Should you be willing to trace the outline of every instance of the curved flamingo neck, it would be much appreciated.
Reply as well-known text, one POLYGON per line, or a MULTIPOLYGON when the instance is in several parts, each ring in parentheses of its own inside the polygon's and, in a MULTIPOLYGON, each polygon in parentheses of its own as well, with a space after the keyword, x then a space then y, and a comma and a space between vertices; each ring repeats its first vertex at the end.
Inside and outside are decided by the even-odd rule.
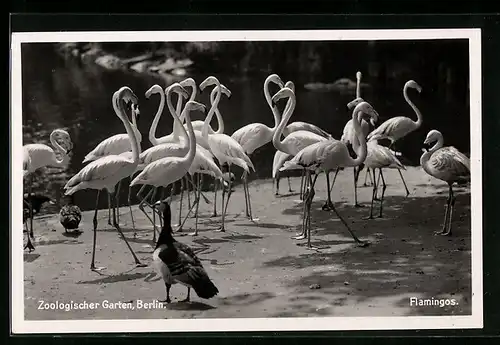
POLYGON ((55 148, 55 152, 61 154, 61 159, 55 159, 55 161, 58 165, 63 166, 68 162, 69 158, 68 154, 67 156, 67 151, 57 142, 55 138, 56 134, 56 131, 53 131, 50 136, 50 141, 52 145, 55 148))
POLYGON ((272 98, 270 94, 269 88, 271 80, 271 78, 266 78, 265 82, 264 83, 264 92, 265 98, 268 104, 272 111, 274 119, 274 126, 270 129, 274 132, 278 128, 280 121, 280 117, 279 113, 275 107, 273 107, 272 102, 272 98))
POLYGON ((159 107, 151 125, 149 133, 149 139, 151 144, 153 145, 157 145, 158 143, 158 138, 156 138, 156 132, 158 124, 165 106, 165 96, 163 91, 160 87, 160 91, 155 93, 160 93, 160 102, 159 107))
POLYGON ((117 116, 122 120, 131 143, 133 164, 137 165, 139 161, 139 146, 136 134, 126 114, 125 108, 123 102, 121 102, 123 95, 123 90, 117 96, 113 98, 113 107, 117 116))
POLYGON ((142 136, 138 128, 137 123, 137 114, 133 109, 131 115, 131 116, 133 128, 134 128, 135 132, 138 142, 141 142, 142 140, 142 136))
POLYGON ((365 161, 367 154, 367 150, 366 139, 363 133, 361 128, 360 121, 362 114, 362 110, 361 110, 363 103, 359 103, 356 107, 353 112, 352 118, 354 130, 359 142, 359 146, 356 153, 357 157, 355 159, 351 159, 351 164, 354 166, 358 166, 365 161))
POLYGON ((184 118, 186 119, 186 123, 188 131, 188 133, 181 123, 179 117, 175 116, 175 120, 173 121, 178 121, 181 130, 186 142, 189 142, 189 150, 186 156, 180 159, 188 165, 191 165, 194 159, 196 152, 196 140, 194 130, 191 121, 190 114, 190 110, 187 106, 183 111, 184 118))
MULTIPOLYGON (((217 120, 218 124, 218 128, 215 134, 223 134, 224 132, 225 127, 224 126, 224 121, 222 116, 218 108, 218 104, 217 107, 215 109, 215 113, 217 120)), ((215 87, 211 92, 210 99, 210 100, 212 106, 214 102, 217 95, 216 94, 217 91, 215 87)))
POLYGON ((221 91, 220 84, 217 80, 215 89, 217 89, 217 93, 214 102, 213 102, 205 120, 202 129, 202 134, 203 138, 208 139, 208 128, 209 124, 212 119, 214 113, 218 106, 221 96, 221 91))
POLYGON ((179 134, 181 134, 183 129, 182 123, 181 123, 178 115, 180 112, 180 108, 182 105, 182 97, 179 93, 178 95, 179 99, 177 105, 179 110, 178 110, 173 107, 172 100, 172 88, 167 88, 166 96, 165 96, 168 109, 172 116, 174 116, 175 114, 173 125, 173 131, 172 133, 175 140, 179 139, 179 134))
MULTIPOLYGON (((283 114, 281 121, 273 135, 273 143, 274 147, 278 150, 286 153, 291 154, 286 146, 282 143, 281 139, 284 129, 287 125, 295 108, 296 102, 294 95, 290 95, 289 100, 290 104, 288 107, 288 101, 283 114)), ((277 113, 278 111, 277 107, 275 104, 273 107, 277 113)))
POLYGON ((409 86, 405 85, 403 92, 405 100, 409 104, 416 114, 417 115, 417 119, 416 123, 414 120, 414 122, 417 128, 420 127, 423 121, 422 115, 418 108, 415 105, 409 98, 408 94, 407 93, 408 87, 409 86))

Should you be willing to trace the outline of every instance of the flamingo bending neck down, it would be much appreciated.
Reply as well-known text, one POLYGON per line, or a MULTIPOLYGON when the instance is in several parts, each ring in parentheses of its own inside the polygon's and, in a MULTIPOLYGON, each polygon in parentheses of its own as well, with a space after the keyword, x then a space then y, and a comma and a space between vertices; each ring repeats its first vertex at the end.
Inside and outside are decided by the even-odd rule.
MULTIPOLYGON (((95 254, 97 227, 97 218, 99 194, 102 189, 106 189, 110 195, 112 200, 116 203, 116 197, 115 192, 116 184, 123 179, 130 176, 137 168, 139 157, 139 145, 136 133, 126 115, 124 107, 124 102, 131 102, 138 105, 138 98, 129 87, 124 86, 114 93, 112 99, 113 107, 116 114, 124 124, 129 138, 132 151, 132 158, 121 155, 109 155, 93 161, 87 165, 69 180, 65 186, 65 195, 71 195, 79 190, 88 189, 93 189, 97 190, 96 205, 93 222, 94 227, 93 248, 91 266, 91 270, 98 270, 103 268, 95 268, 95 254)), ((115 210, 113 206, 113 224, 125 242, 133 257, 137 266, 144 267, 145 265, 140 262, 123 233, 117 221, 115 210)))
MULTIPOLYGON (((203 138, 208 142, 211 151, 217 159, 221 166, 226 163, 228 166, 228 175, 231 176, 231 165, 234 164, 240 166, 247 173, 249 173, 251 169, 255 171, 254 165, 250 159, 245 153, 243 148, 236 140, 229 136, 224 134, 208 134, 208 126, 215 112, 221 97, 221 88, 220 83, 217 78, 213 76, 208 76, 200 85, 200 90, 202 91, 209 86, 214 85, 217 90, 217 95, 207 115, 202 132, 203 138)), ((232 191, 232 181, 229 179, 228 195, 226 205, 224 205, 224 193, 223 191, 222 212, 222 223, 221 228, 217 231, 225 231, 225 219, 226 211, 232 191)))
MULTIPOLYGON (((274 125, 272 128, 262 123, 252 123, 242 127, 233 133, 231 137, 243 148, 245 153, 249 156, 257 149, 265 145, 271 141, 280 121, 278 112, 272 107, 269 87, 271 82, 276 84, 281 88, 283 87, 283 83, 277 74, 271 74, 265 79, 263 88, 265 98, 274 116, 274 125)), ((248 176, 246 172, 243 173, 243 183, 245 196, 246 216, 253 221, 250 196, 248 188, 248 176)))
MULTIPOLYGON (((308 240, 307 244, 309 248, 312 248, 310 240, 311 206, 314 195, 314 187, 318 174, 312 180, 311 172, 319 169, 326 170, 336 169, 340 167, 349 167, 358 166, 365 161, 367 154, 367 149, 366 140, 361 130, 359 120, 359 116, 362 112, 370 116, 376 121, 378 117, 377 112, 366 102, 362 102, 355 107, 352 117, 354 128, 360 142, 356 158, 351 157, 347 147, 343 142, 333 139, 316 143, 305 148, 298 152, 293 159, 285 164, 284 169, 287 165, 299 165, 308 170, 306 174, 309 181, 309 185, 304 204, 303 231, 295 239, 302 239, 306 238, 306 230, 308 230, 307 235, 308 240)), ((361 246, 365 246, 369 243, 360 241, 350 228, 347 223, 333 207, 332 209, 346 227, 357 244, 361 246)))
POLYGON ((435 142, 434 146, 428 151, 423 153, 420 159, 420 163, 425 172, 430 175, 447 183, 449 188, 449 193, 442 230, 436 234, 447 235, 451 235, 451 225, 453 210, 455 203, 455 198, 452 187, 455 182, 463 182, 470 181, 470 162, 469 158, 452 146, 443 147, 444 140, 442 134, 436 130, 431 130, 428 134, 424 142, 425 146, 435 142))
POLYGON ((66 169, 70 160, 69 154, 73 148, 73 144, 70 136, 67 131, 60 129, 54 129, 50 136, 50 141, 53 147, 43 144, 33 143, 35 144, 27 144, 23 146, 23 177, 27 177, 29 206, 30 228, 28 235, 27 243, 24 248, 30 251, 35 250, 30 238, 34 238, 33 225, 33 207, 31 200, 33 181, 33 173, 40 168, 47 166, 66 169))

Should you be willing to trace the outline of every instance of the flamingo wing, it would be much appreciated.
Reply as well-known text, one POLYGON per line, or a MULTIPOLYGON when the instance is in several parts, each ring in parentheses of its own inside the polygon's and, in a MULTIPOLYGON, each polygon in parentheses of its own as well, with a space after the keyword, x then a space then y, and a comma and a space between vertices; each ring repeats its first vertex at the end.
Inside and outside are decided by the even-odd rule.
POLYGON ((470 178, 470 160, 462 153, 454 147, 443 147, 432 154, 431 158, 429 160, 428 165, 434 173, 432 175, 437 177, 441 176, 445 180, 449 181, 456 180, 465 180, 470 178))
POLYGON ((28 172, 32 172, 44 166, 49 166, 57 163, 57 158, 52 148, 44 144, 28 144, 23 146, 23 167, 26 166, 28 172))
POLYGON ((302 149, 318 142, 324 141, 328 140, 318 135, 311 132, 301 130, 292 133, 285 137, 282 143, 287 147, 288 147, 292 154, 296 154, 302 149))
POLYGON ((247 154, 251 154, 258 148, 266 144, 272 140, 273 131, 267 126, 261 123, 253 123, 245 126, 235 131, 231 137, 242 146, 244 150, 247 154))
POLYGON ((407 117, 401 116, 397 116, 389 119, 384 122, 378 127, 368 134, 367 138, 368 140, 389 139, 395 141, 403 137, 416 129, 414 121, 407 117))
POLYGON ((146 165, 151 163, 159 159, 170 157, 182 157, 188 152, 189 148, 183 144, 173 143, 169 143, 165 144, 161 144, 150 148, 146 150, 139 155, 139 165, 146 165))
POLYGON ((110 155, 118 155, 124 152, 132 150, 130 139, 128 134, 118 134, 110 137, 102 141, 90 152, 85 156, 83 163, 101 158, 102 157, 110 155))
POLYGON ((341 160, 340 162, 337 158, 340 154, 341 158, 349 157, 349 153, 344 143, 334 139, 330 139, 330 140, 318 142, 308 146, 298 152, 293 159, 285 163, 285 166, 290 165, 290 166, 297 165, 311 169, 316 169, 322 166, 327 166, 329 170, 343 165, 341 160))
POLYGON ((284 152, 277 150, 274 156, 273 161, 272 174, 272 178, 275 178, 277 173, 284 164, 287 161, 293 158, 292 156, 284 152))
POLYGON ((168 157, 159 159, 147 165, 134 179, 129 185, 144 184, 149 184, 159 186, 166 186, 182 178, 188 171, 188 166, 184 163, 187 163, 180 157, 168 157))
POLYGON ((288 134, 301 130, 308 131, 314 133, 327 139, 332 137, 331 134, 330 134, 319 127, 313 124, 312 124, 305 122, 297 121, 288 125, 285 130, 286 130, 286 134, 288 134))
POLYGON ((248 166, 255 170, 253 164, 249 158, 245 153, 243 149, 236 140, 226 135, 222 134, 214 134, 209 136, 209 144, 212 151, 217 156, 216 152, 230 158, 243 160, 248 166))

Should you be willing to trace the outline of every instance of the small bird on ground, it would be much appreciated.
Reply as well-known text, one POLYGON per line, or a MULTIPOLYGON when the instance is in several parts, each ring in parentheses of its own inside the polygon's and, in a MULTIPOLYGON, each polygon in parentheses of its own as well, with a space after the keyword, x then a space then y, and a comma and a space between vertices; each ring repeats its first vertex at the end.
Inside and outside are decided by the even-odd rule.
POLYGON ((66 233, 69 230, 77 230, 79 226, 82 216, 80 208, 74 204, 73 195, 68 195, 65 199, 66 204, 61 208, 59 215, 59 219, 61 224, 64 228, 66 233))

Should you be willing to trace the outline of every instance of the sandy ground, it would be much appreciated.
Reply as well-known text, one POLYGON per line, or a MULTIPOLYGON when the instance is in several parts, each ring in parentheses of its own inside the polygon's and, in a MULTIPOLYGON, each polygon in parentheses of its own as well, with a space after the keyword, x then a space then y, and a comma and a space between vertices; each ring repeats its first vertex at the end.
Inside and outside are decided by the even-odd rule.
MULTIPOLYGON (((290 239, 300 229, 302 208, 296 193, 275 197, 270 180, 252 182, 250 186, 254 215, 260 219, 254 223, 245 218, 243 191, 238 185, 229 206, 226 233, 213 232, 221 218, 210 218, 212 206, 202 203, 199 237, 177 235, 177 239, 193 247, 220 291, 219 295, 209 300, 201 300, 193 291, 191 303, 178 302, 186 296, 187 288, 175 284, 170 292, 174 302, 164 306, 153 301, 166 298, 164 285, 152 265, 152 226, 138 209, 133 208, 139 235, 134 239, 127 208, 122 208, 121 224, 126 236, 139 257, 148 267, 136 268, 127 247, 114 228, 107 224, 107 211, 100 211, 96 265, 107 267, 99 273, 89 270, 92 246, 92 212, 85 212, 81 224, 82 233, 78 238, 65 235, 56 215, 41 217, 35 220, 36 251, 24 254, 25 319, 96 319, 250 317, 349 316, 462 315, 471 314, 470 191, 463 187, 457 188, 453 235, 449 238, 432 234, 442 225, 447 194, 447 185, 430 177, 419 168, 409 168, 404 174, 411 192, 407 198, 397 171, 385 171, 387 187, 384 215, 381 219, 363 220, 369 209, 352 207, 353 193, 352 170, 348 169, 339 174, 333 193, 335 205, 361 239, 370 241, 371 245, 365 248, 357 247, 346 230, 334 214, 320 210, 326 196, 324 175, 318 178, 315 201, 313 205, 312 236, 314 245, 321 247, 320 252, 306 249, 301 241, 290 239), (45 303, 91 302, 100 304, 97 308, 81 310, 39 310, 41 300, 45 303), (412 307, 409 302, 410 297, 429 298, 453 298, 458 303, 454 306, 412 307), (131 302, 132 309, 113 309, 106 303, 131 302), (140 303, 154 303, 153 308, 141 308, 140 303)), ((360 187, 359 201, 368 206, 372 187, 360 187)), ((185 228, 186 233, 193 228, 195 219, 188 219, 185 228)), ((292 178, 292 187, 298 192, 301 179, 292 178)), ((289 192, 285 178, 281 180, 281 192, 289 192)), ((172 205, 174 212, 178 205, 175 199, 172 205)))

